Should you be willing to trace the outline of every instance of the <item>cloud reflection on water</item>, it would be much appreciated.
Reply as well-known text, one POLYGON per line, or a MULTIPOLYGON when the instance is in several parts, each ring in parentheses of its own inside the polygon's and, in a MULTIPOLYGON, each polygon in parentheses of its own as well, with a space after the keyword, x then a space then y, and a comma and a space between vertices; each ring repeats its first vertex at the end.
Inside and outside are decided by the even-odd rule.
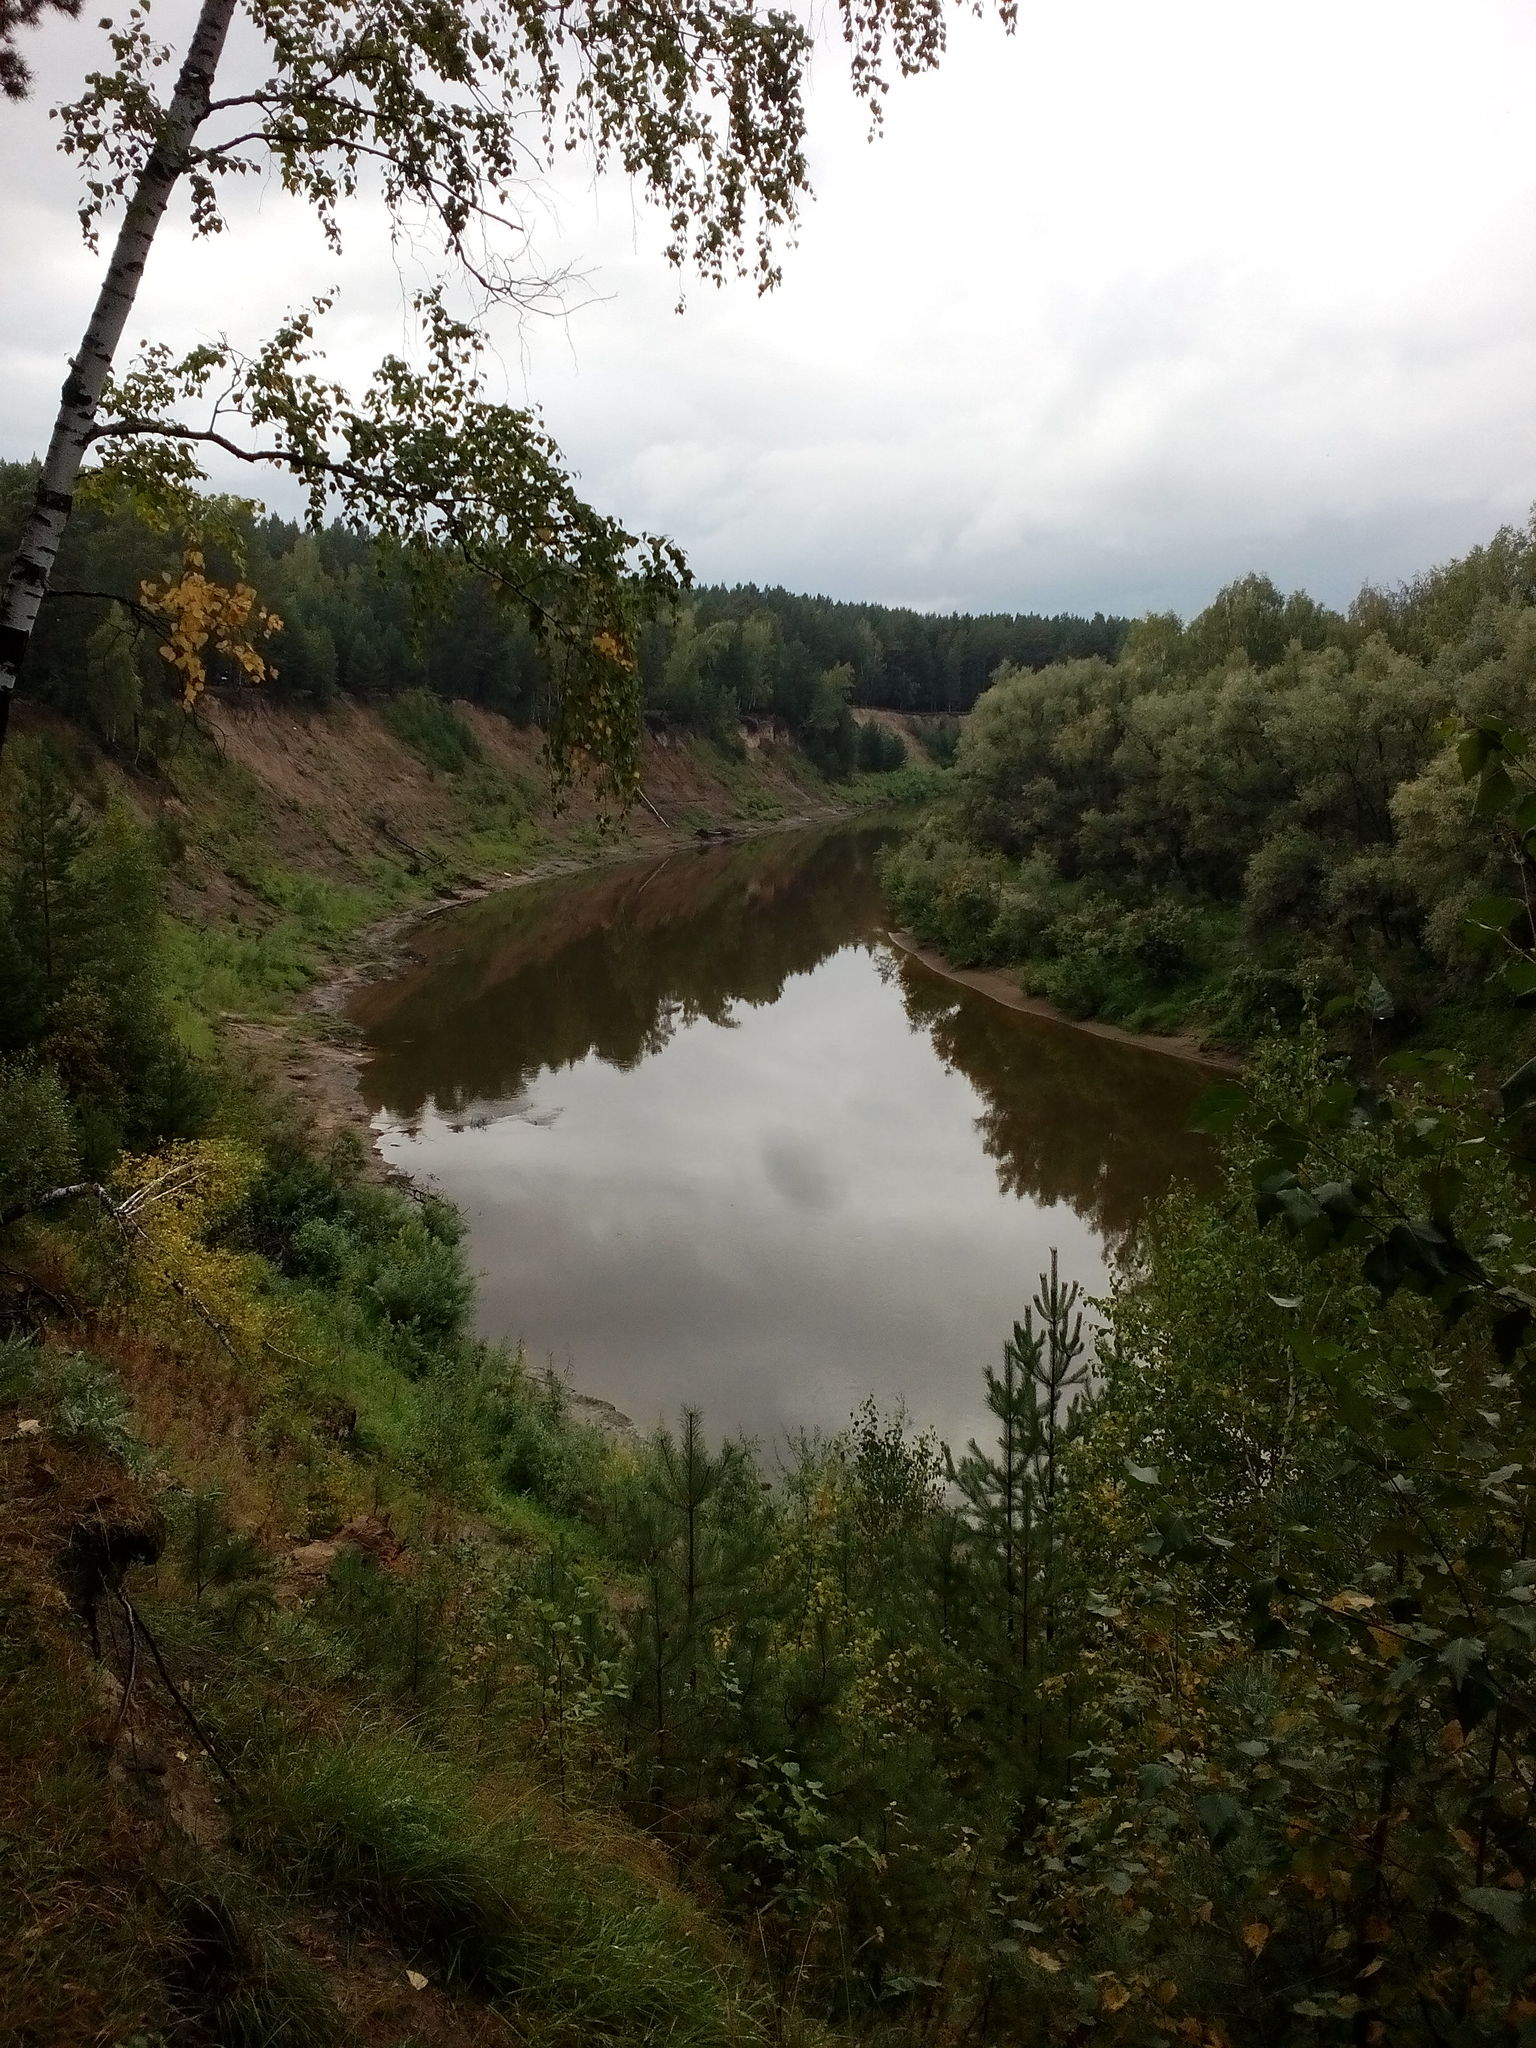
POLYGON ((770 1437, 801 1426, 839 1427, 867 1392, 961 1438, 980 1424, 980 1376, 1055 1245, 1067 1271, 1097 1287, 1147 1199, 1202 1159, 1181 1123, 1199 1077, 1164 1060, 1003 1010, 883 948, 873 858, 882 834, 867 828, 796 834, 488 899, 425 928, 419 965, 358 1005, 372 1050, 363 1081, 392 1161, 436 1180, 468 1213, 486 1334, 517 1339, 646 1424, 691 1399, 713 1424, 770 1437))

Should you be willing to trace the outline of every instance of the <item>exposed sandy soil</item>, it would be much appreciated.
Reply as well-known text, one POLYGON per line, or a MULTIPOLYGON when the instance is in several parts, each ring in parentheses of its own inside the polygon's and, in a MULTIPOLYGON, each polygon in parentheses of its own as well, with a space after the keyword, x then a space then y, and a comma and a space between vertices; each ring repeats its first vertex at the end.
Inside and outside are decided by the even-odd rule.
MULTIPOLYGON (((305 1108, 322 1138, 350 1125, 369 1135, 355 1080, 360 1053, 343 1013, 354 990, 398 967, 408 934, 437 911, 493 891, 700 842, 781 830, 838 815, 783 737, 768 728, 743 734, 745 759, 734 764, 683 737, 648 731, 643 742, 641 801, 598 836, 598 807, 590 790, 575 787, 557 804, 537 732, 461 701, 453 706, 480 744, 479 780, 497 785, 526 820, 529 852, 514 868, 488 867, 477 847, 477 818, 465 803, 465 781, 433 770, 393 733, 373 708, 344 699, 320 713, 245 691, 204 697, 197 721, 226 767, 198 768, 195 744, 178 750, 154 774, 100 764, 145 816, 180 832, 186 844, 172 875, 173 908, 187 920, 262 928, 273 913, 241 869, 244 851, 253 845, 287 873, 346 887, 375 886, 382 863, 434 882, 434 889, 352 935, 333 971, 279 1018, 225 1017, 221 1033, 242 1059, 268 1073, 305 1108), (233 857, 229 833, 236 808, 240 835, 233 857)), ((18 706, 22 723, 49 729, 58 724, 45 710, 18 706)))
POLYGON ((924 946, 906 932, 891 930, 887 935, 892 943, 936 974, 971 989, 1007 1007, 1047 1019, 1083 1033, 1147 1049, 1218 1072, 1237 1073, 1243 1064, 1235 1056, 1206 1049, 1193 1037, 1131 1032, 1101 1021, 1072 1019, 1046 999, 1029 996, 1004 972, 992 970, 968 970, 955 967, 936 950, 924 946))

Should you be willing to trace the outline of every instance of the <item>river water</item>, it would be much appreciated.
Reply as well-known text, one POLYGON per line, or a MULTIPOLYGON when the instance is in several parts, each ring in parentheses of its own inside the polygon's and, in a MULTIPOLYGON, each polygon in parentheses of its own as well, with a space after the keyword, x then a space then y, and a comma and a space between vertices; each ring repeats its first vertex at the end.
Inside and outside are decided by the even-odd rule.
POLYGON ((895 828, 859 824, 781 833, 506 891, 431 919, 415 936, 410 967, 354 1004, 369 1049, 362 1081, 384 1156, 416 1179, 439 1186, 467 1215, 485 1336, 526 1343, 529 1354, 646 1426, 697 1404, 713 1432, 747 1430, 768 1445, 801 1428, 839 1429, 868 1395, 958 1443, 984 1427, 982 1377, 1056 1247, 1064 1273, 1099 1291, 1148 1203, 1178 1177, 1207 1179, 1211 1161, 1184 1121, 1204 1078, 1197 1068, 1007 1009, 934 973, 888 944, 874 859, 895 828))

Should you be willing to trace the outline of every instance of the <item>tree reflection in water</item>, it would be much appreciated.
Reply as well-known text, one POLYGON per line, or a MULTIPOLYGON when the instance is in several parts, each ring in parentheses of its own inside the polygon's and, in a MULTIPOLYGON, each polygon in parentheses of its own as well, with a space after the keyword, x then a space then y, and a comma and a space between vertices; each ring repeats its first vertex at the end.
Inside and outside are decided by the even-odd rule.
MULTIPOLYGON (((1007 1009, 886 948, 875 857, 897 828, 865 825, 799 830, 508 890, 430 921, 416 937, 413 963, 396 979, 363 992, 353 1010, 372 1051, 362 1081, 369 1104, 414 1132, 429 1109, 462 1128, 514 1117, 548 1120, 528 1098, 535 1080, 592 1058, 631 1071, 697 1020, 728 1026, 740 1007, 773 1006, 789 983, 851 945, 872 950, 898 991, 912 1030, 928 1035, 940 1061, 969 1080, 982 1105, 974 1124, 1004 1191, 1046 1207, 1065 1202, 1117 1252, 1125 1247, 1146 1204, 1177 1178, 1209 1179, 1206 1144, 1183 1128, 1188 1108, 1204 1082, 1198 1069, 1007 1009)), ((840 1055, 857 1062, 856 1042, 840 1055)))
POLYGON ((808 973, 850 943, 875 942, 883 913, 873 862, 896 828, 866 825, 774 834, 731 846, 681 851, 658 862, 605 870, 499 893, 430 922, 414 940, 416 962, 398 978, 363 992, 351 1011, 373 1051, 363 1084, 370 1105, 412 1125, 426 1108, 471 1122, 498 1105, 517 1104, 541 1072, 558 1071, 591 1055, 626 1071, 664 1048, 679 1030, 698 1020, 728 1025, 737 1003, 759 1008, 776 1003, 790 977, 808 973))
POLYGON ((1097 1230, 1113 1253, 1123 1253, 1145 1208, 1177 1179, 1213 1185, 1215 1164, 1207 1141, 1186 1129, 1188 1111, 1210 1077, 1197 1067, 1133 1045, 1122 1045, 1010 1009, 947 980, 905 954, 895 954, 891 966, 911 1025, 928 1033, 940 1060, 969 1079, 984 1105, 974 1124, 1005 1191, 1045 1206, 1064 1202, 1097 1230))

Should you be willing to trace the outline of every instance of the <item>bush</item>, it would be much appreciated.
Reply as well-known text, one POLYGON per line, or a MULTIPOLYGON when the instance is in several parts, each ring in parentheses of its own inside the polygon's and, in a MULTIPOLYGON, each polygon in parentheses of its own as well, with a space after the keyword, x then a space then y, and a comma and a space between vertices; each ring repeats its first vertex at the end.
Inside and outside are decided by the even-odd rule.
POLYGON ((482 748, 468 724, 450 705, 429 690, 417 689, 386 698, 381 707, 381 718, 395 736, 431 768, 455 776, 481 759, 482 748))
POLYGON ((414 1219, 398 1233, 389 1255, 378 1263, 367 1291, 384 1320, 405 1330, 422 1345, 438 1347, 456 1342, 466 1332, 474 1305, 474 1284, 455 1246, 432 1234, 422 1221, 414 1219))
POLYGON ((56 1071, 27 1059, 0 1062, 0 1219, 21 1214, 52 1188, 71 1181, 79 1166, 79 1140, 73 1111, 56 1071))
POLYGON ((909 755, 906 743, 900 734, 888 731, 872 719, 860 724, 857 747, 857 766, 861 773, 889 773, 905 766, 909 755))
POLYGON ((24 1404, 46 1423, 51 1435, 71 1448, 108 1456, 132 1470, 142 1469, 146 1461, 145 1446, 132 1428, 132 1413, 114 1369, 85 1353, 62 1353, 39 1348, 27 1339, 0 1343, 0 1403, 24 1404))
POLYGON ((563 1517, 592 1514, 607 1490, 611 1451, 600 1431, 571 1422, 565 1389, 553 1374, 538 1383, 528 1375, 519 1358, 489 1392, 485 1422, 504 1487, 563 1517))

